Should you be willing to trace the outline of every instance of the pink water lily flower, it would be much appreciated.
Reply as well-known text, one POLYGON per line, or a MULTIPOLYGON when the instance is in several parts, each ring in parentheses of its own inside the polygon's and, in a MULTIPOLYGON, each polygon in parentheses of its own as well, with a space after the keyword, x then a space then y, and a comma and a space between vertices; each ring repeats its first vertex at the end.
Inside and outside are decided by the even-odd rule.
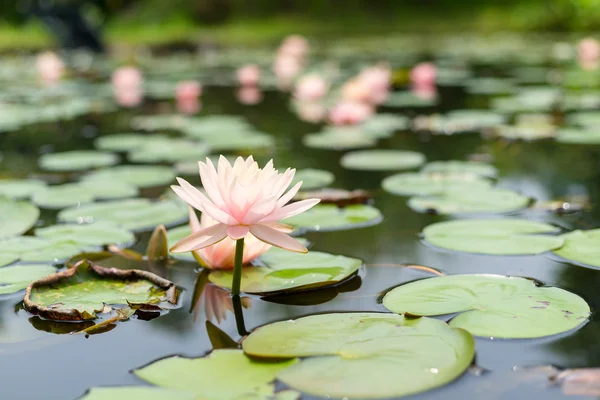
POLYGON ((358 102, 342 101, 330 109, 329 114, 329 121, 335 125, 354 125, 363 122, 374 114, 374 108, 369 104, 358 102))
POLYGON ((413 85, 418 86, 425 86, 429 87, 435 85, 437 77, 437 69, 435 64, 428 62, 424 62, 418 64, 414 66, 410 73, 410 79, 413 85))
POLYGON ((311 75, 305 75, 299 79, 295 86, 294 95, 295 98, 302 101, 315 101, 320 99, 326 95, 329 89, 329 85, 327 81, 319 75, 313 74, 311 75))
POLYGON ((258 85, 261 77, 261 71, 259 66, 254 64, 248 64, 241 67, 236 71, 236 75, 237 79, 241 86, 249 87, 249 86, 253 87, 258 85))
MULTIPOLYGON (((193 252, 196 258, 200 258, 209 269, 234 269, 234 263, 236 242, 227 236, 225 239, 213 245, 197 250, 193 252)), ((249 233, 245 238, 242 264, 245 265, 249 263, 271 248, 271 245, 257 239, 249 233)), ((193 233, 194 233, 219 223, 206 213, 202 213, 200 221, 198 219, 194 209, 190 206, 189 219, 189 225, 193 233)))
POLYGON ((600 57, 600 43, 593 38, 589 37, 580 41, 578 45, 578 61, 581 67, 584 69, 592 70, 597 68, 600 57))
POLYGON ((228 237, 234 240, 245 238, 249 233, 260 241, 295 252, 308 252, 300 242, 287 235, 293 227, 278 222, 301 213, 311 208, 318 203, 320 199, 310 199, 287 204, 296 194, 302 185, 301 181, 286 192, 295 175, 295 169, 287 169, 283 174, 275 169, 271 159, 262 170, 251 156, 246 159, 238 157, 233 166, 225 157, 220 156, 217 169, 208 157, 205 163, 199 162, 200 177, 207 196, 185 180, 177 178, 179 185, 171 186, 176 194, 191 206, 215 219, 216 224, 203 228, 178 242, 171 248, 171 252, 187 252, 201 249, 216 244, 228 237))
POLYGON ((50 51, 46 51, 38 55, 36 62, 36 66, 38 70, 39 75, 42 81, 46 84, 51 84, 55 83, 60 80, 63 75, 64 71, 64 64, 60 57, 55 53, 50 51))

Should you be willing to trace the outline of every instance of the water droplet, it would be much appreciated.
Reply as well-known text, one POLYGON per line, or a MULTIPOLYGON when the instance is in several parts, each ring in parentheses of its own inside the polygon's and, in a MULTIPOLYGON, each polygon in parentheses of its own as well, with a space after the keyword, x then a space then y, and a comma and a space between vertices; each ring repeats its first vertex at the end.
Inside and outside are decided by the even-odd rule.
POLYGON ((436 368, 430 368, 430 372, 436 374, 440 371, 436 368))

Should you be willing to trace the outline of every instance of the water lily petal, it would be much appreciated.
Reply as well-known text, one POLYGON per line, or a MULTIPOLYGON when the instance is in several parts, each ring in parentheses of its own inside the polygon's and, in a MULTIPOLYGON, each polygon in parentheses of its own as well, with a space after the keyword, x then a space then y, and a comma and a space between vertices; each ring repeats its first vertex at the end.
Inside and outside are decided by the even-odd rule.
POLYGON ((320 202, 320 199, 308 199, 306 200, 298 201, 283 207, 270 215, 266 218, 260 221, 260 223, 272 222, 276 222, 293 216, 301 213, 313 207, 320 202))
POLYGON ((177 195, 179 197, 188 204, 193 207, 199 210, 199 211, 203 211, 203 208, 201 202, 189 195, 189 193, 185 191, 182 187, 176 185, 172 185, 171 187, 172 189, 177 195))
POLYGON ((192 207, 189 207, 189 225, 192 232, 197 232, 201 229, 201 225, 196 213, 192 207))
POLYGON ((170 251, 174 253, 182 253, 200 249, 217 243, 227 237, 227 225, 219 223, 219 224, 214 225, 204 228, 197 232, 195 232, 181 240, 171 247, 170 251))
POLYGON ((277 205, 278 207, 282 207, 286 205, 296 194, 299 190, 302 184, 302 180, 301 182, 299 182, 290 189, 286 194, 279 198, 278 202, 277 200, 277 205))
POLYGON ((301 243, 282 232, 266 225, 252 225, 250 228, 250 233, 260 240, 271 245, 295 252, 305 253, 309 251, 301 243))
POLYGON ((242 225, 238 225, 236 226, 232 226, 228 227, 227 232, 228 235, 231 239, 236 240, 243 238, 247 235, 249 231, 249 227, 247 226, 242 225))

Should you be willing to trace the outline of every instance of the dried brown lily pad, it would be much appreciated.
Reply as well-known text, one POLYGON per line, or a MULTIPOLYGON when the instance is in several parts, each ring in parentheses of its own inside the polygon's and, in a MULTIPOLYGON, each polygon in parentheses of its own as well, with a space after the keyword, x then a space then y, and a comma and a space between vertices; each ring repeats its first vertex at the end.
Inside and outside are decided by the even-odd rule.
POLYGON ((165 309, 172 308, 177 304, 178 290, 175 284, 147 271, 139 270, 122 270, 114 268, 105 268, 86 260, 81 260, 71 268, 31 283, 27 288, 24 300, 25 310, 48 319, 77 321, 95 319, 98 313, 102 313, 111 310, 111 306, 131 306, 132 304, 145 309, 155 308, 165 309))
POLYGON ((313 191, 307 191, 299 192, 297 196, 293 200, 298 201, 306 199, 317 198, 321 200, 320 204, 334 204, 342 207, 354 204, 363 204, 368 202, 372 196, 369 192, 359 189, 350 191, 341 189, 329 188, 324 188, 324 189, 313 191))

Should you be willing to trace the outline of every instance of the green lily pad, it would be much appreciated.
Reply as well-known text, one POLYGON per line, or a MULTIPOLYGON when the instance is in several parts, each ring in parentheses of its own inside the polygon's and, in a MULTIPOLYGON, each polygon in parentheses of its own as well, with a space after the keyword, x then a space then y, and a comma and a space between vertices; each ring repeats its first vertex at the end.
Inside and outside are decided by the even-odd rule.
POLYGON ((94 196, 94 199, 101 200, 108 200, 121 199, 138 196, 139 192, 138 187, 129 183, 99 178, 95 178, 93 179, 85 179, 79 183, 83 187, 94 196))
POLYGON ((581 111, 570 114, 566 118, 567 123, 585 128, 592 129, 596 129, 600 122, 600 111, 581 111))
POLYGON ((234 115, 211 115, 211 116, 192 118, 186 119, 183 129, 186 134, 192 137, 203 139, 209 136, 216 136, 222 134, 226 135, 230 132, 243 132, 250 131, 254 128, 242 116, 234 115))
POLYGON ((157 115, 147 115, 135 117, 131 120, 131 125, 134 129, 139 130, 151 131, 160 130, 178 130, 183 128, 186 123, 186 117, 178 114, 162 114, 157 115))
MULTIPOLYGON (((170 247, 180 240, 188 236, 192 233, 190 228, 187 224, 182 226, 177 227, 167 230, 167 241, 170 247)), ((183 253, 173 253, 169 252, 169 256, 177 259, 186 261, 195 262, 195 259, 191 252, 183 253)))
POLYGON ((39 158, 39 165, 42 169, 52 171, 77 171, 109 166, 119 163, 119 157, 114 153, 90 150, 67 151, 69 152, 45 154, 39 158))
POLYGON ((24 305, 26 310, 45 318, 59 320, 87 320, 97 318, 97 314, 104 312, 105 305, 115 306, 119 305, 124 306, 132 303, 162 308, 173 308, 177 303, 177 290, 173 283, 146 271, 136 270, 121 270, 114 268, 104 268, 86 261, 82 261, 69 269, 52 275, 47 278, 34 282, 28 287, 24 300, 24 305))
POLYGON ((297 230, 302 231, 331 231, 358 228, 373 225, 379 223, 382 218, 381 212, 376 208, 369 205, 352 205, 342 208, 332 205, 322 204, 324 205, 318 205, 303 213, 287 219, 284 222, 292 226, 297 230))
POLYGON ((548 86, 541 86, 537 87, 526 87, 519 89, 518 93, 512 96, 495 98, 491 100, 491 108, 504 113, 519 113, 528 112, 551 111, 560 99, 561 95, 559 88, 548 86))
POLYGON ((293 388, 314 396, 337 398, 393 398, 426 391, 447 384, 460 376, 471 364, 475 351, 474 341, 471 335, 464 330, 451 328, 442 321, 428 318, 409 319, 399 315, 376 313, 336 313, 310 316, 271 324, 256 329, 242 343, 244 351, 251 356, 280 358, 285 357, 311 357, 278 373, 277 378, 293 388))
POLYGON ((310 190, 322 188, 328 186, 334 182, 335 178, 334 174, 332 172, 319 169, 308 168, 297 170, 294 179, 290 185, 293 186, 300 181, 304 182, 303 183, 300 190, 310 190))
POLYGON ((510 94, 514 92, 516 88, 513 80, 505 78, 483 77, 481 78, 471 78, 466 83, 466 91, 471 94, 488 95, 510 94))
POLYGON ((248 399, 267 400, 274 395, 274 387, 272 383, 279 372, 297 363, 297 359, 267 362, 255 360, 248 357, 240 350, 226 349, 215 350, 205 357, 192 359, 176 356, 163 359, 155 362, 145 367, 133 371, 136 376, 161 388, 186 392, 195 394, 195 399, 226 400, 243 400, 248 399))
POLYGON ((393 194, 401 196, 417 196, 440 195, 452 190, 468 192, 472 190, 484 190, 492 187, 491 181, 482 179, 470 172, 430 173, 422 172, 420 173, 402 173, 389 176, 382 181, 382 188, 386 191, 393 194))
POLYGON ((175 177, 175 173, 171 167, 161 166, 140 165, 138 166, 124 165, 95 171, 85 176, 84 181, 94 180, 124 182, 137 187, 141 188, 166 185, 174 181, 175 177))
POLYGON ((93 224, 62 224, 36 229, 35 233, 37 237, 43 238, 55 241, 71 241, 86 246, 100 246, 108 244, 127 245, 133 243, 135 239, 134 234, 127 230, 117 226, 111 222, 103 221, 99 221, 93 224))
MULTIPOLYGON (((279 292, 305 290, 338 284, 356 272, 362 264, 361 260, 327 253, 311 251, 305 254, 301 254, 275 249, 271 249, 259 259, 265 266, 252 266, 243 268, 242 272, 241 291, 252 294, 270 294, 279 292)), ((224 288, 231 289, 233 277, 233 271, 222 270, 211 271, 209 277, 210 281, 224 288)))
POLYGON ((164 141, 169 139, 168 135, 158 134, 128 133, 124 133, 122 134, 116 134, 99 137, 94 142, 95 147, 100 150, 123 152, 127 152, 139 148, 149 141, 153 142, 154 140, 164 141))
POLYGON ((27 201, 16 201, 4 197, 0 197, 0 239, 2 239, 17 236, 27 231, 34 226, 38 219, 41 211, 34 205, 27 201))
POLYGON ((409 169, 417 168, 425 162, 425 156, 421 153, 409 151, 393 150, 365 150, 361 151, 350 152, 346 154, 341 158, 340 162, 343 167, 348 169, 374 171, 387 171, 409 169))
POLYGON ((429 173, 451 174, 455 174, 458 176, 461 174, 472 174, 476 176, 494 178, 497 174, 497 170, 494 166, 481 162, 449 160, 451 161, 438 161, 430 162, 423 166, 422 172, 429 173))
POLYGON ((148 387, 132 387, 122 386, 120 387, 105 387, 93 388, 80 399, 83 400, 163 400, 167 399, 180 400, 199 400, 195 393, 167 389, 148 387))
MULTIPOLYGON (((0 255, 0 267, 1 267, 12 264, 18 260, 18 257, 8 254, 4 254, 0 255)), ((1 244, 1 240, 0 242, 1 244)))
POLYGON ((600 248, 598 245, 600 242, 600 229, 595 229, 585 231, 577 230, 559 236, 564 239, 564 245, 559 249, 554 251, 555 254, 569 261, 589 266, 600 267, 600 248))
POLYGON ((269 148, 275 146, 275 138, 272 136, 264 133, 251 131, 240 131, 236 133, 223 134, 210 136, 203 138, 203 139, 212 150, 217 152, 226 151, 234 151, 252 149, 258 149, 269 148))
POLYGON ((82 246, 82 244, 72 241, 61 241, 59 242, 47 239, 30 236, 19 236, 3 240, 0 240, 0 253, 12 259, 30 262, 60 262, 68 259, 72 256, 88 249, 87 246, 82 246))
POLYGON ((187 220, 188 214, 187 208, 179 202, 172 200, 154 202, 148 199, 142 198, 133 198, 135 199, 115 200, 98 203, 92 203, 76 207, 68 208, 61 211, 58 215, 59 221, 81 223, 91 223, 97 221, 110 221, 128 230, 137 231, 151 230, 156 226, 162 224, 166 226, 173 226, 187 220))
POLYGON ((94 200, 94 194, 85 187, 77 183, 67 183, 67 184, 48 186, 36 192, 32 197, 32 201, 39 206, 43 208, 54 209, 59 209, 71 206, 77 206, 81 204, 89 203, 94 200))
POLYGON ((383 301, 384 306, 394 312, 426 316, 442 315, 454 313, 460 313, 449 321, 450 326, 464 329, 478 336, 509 338, 534 338, 553 335, 571 330, 587 322, 590 314, 590 307, 581 297, 562 289, 551 287, 539 287, 531 279, 493 275, 474 274, 445 276, 429 278, 404 284, 387 293, 383 301))
POLYGON ((494 133, 498 136, 506 139, 515 140, 521 140, 528 141, 552 138, 557 135, 557 127, 553 125, 530 125, 523 124, 519 125, 502 125, 495 128, 494 133))
POLYGON ((429 197, 424 197, 420 196, 409 199, 408 204, 411 209, 420 212, 426 212, 433 211, 440 214, 481 213, 500 213, 518 210, 528 206, 530 199, 527 197, 508 189, 496 188, 488 188, 484 189, 471 189, 470 191, 458 190, 450 190, 438 195, 429 197))
POLYGON ((330 128, 317 133, 309 134, 305 135, 302 140, 304 145, 308 147, 313 148, 336 150, 345 150, 372 147, 377 143, 377 138, 357 127, 341 127, 339 128, 330 128))
POLYGON ((0 294, 7 294, 14 293, 26 288, 30 282, 46 277, 56 272, 56 268, 50 265, 33 265, 19 265, 0 268, 0 294))
POLYGON ((46 186, 46 183, 42 181, 34 179, 2 179, 0 182, 0 198, 2 196, 13 199, 23 199, 31 197, 35 193, 46 186))
POLYGON ((374 115, 361 124, 360 127, 366 132, 377 137, 389 137, 396 131, 409 129, 410 125, 410 120, 407 116, 392 114, 381 114, 379 113, 374 115))
POLYGON ((429 107, 435 106, 439 101, 439 96, 428 97, 424 96, 420 96, 416 94, 411 91, 397 91, 391 93, 383 105, 386 107, 395 108, 406 108, 429 107))
POLYGON ((557 228, 551 225, 534 221, 519 219, 479 219, 475 220, 460 220, 435 223, 424 228, 423 233, 425 240, 436 246, 447 249, 473 253, 503 255, 514 255, 537 254, 556 249, 563 245, 563 238, 558 236, 544 235, 558 232, 557 228))
POLYGON ((171 138, 167 138, 163 140, 154 139, 146 142, 137 148, 129 152, 128 157, 129 160, 136 163, 173 163, 178 161, 195 160, 199 160, 205 157, 209 153, 209 148, 206 144, 188 140, 171 138))
MULTIPOLYGON (((576 144, 592 144, 596 145, 600 144, 600 131, 596 130, 592 130, 591 128, 583 129, 566 128, 558 131, 556 138, 557 142, 563 143, 576 144)), ((1 191, 1 185, 0 187, 0 193, 1 191)))
POLYGON ((506 121, 506 117, 493 111, 485 110, 455 110, 446 114, 446 119, 442 129, 447 133, 472 132, 500 125, 506 121))

